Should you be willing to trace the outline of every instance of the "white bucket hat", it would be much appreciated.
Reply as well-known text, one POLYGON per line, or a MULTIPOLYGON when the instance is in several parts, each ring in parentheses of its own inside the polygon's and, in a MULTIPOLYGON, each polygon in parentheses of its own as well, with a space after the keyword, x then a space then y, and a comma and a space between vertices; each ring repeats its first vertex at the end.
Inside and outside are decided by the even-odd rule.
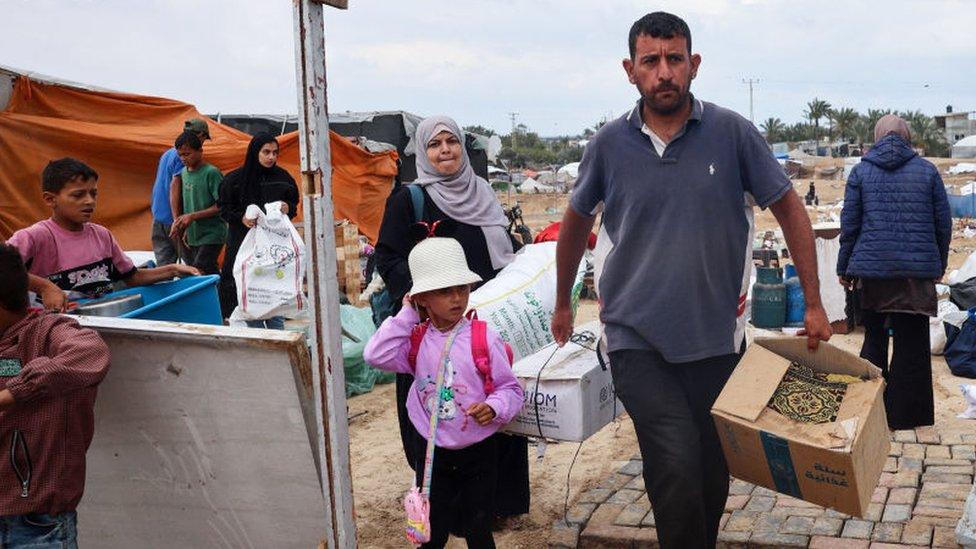
POLYGON ((453 238, 435 237, 430 237, 421 241, 413 248, 408 257, 408 262, 413 284, 409 294, 414 295, 434 290, 475 283, 482 281, 481 277, 469 269, 463 249, 459 242, 453 238))

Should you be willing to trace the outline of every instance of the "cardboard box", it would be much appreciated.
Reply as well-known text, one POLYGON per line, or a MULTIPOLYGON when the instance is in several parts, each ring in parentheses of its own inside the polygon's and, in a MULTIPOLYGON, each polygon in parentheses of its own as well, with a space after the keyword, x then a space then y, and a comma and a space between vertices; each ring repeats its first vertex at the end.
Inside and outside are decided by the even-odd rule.
MULTIPOLYGON (((596 340, 584 346, 571 342, 558 349, 551 345, 516 362, 512 367, 525 392, 523 409, 503 430, 509 433, 567 441, 583 441, 623 412, 623 405, 616 399, 610 371, 601 365, 596 353, 596 340)), ((599 339, 601 328, 597 320, 575 328, 575 333, 588 332, 599 339)))
POLYGON ((357 225, 347 220, 335 221, 334 228, 337 262, 337 279, 340 291, 345 294, 350 304, 360 306, 359 297, 362 291, 363 277, 360 256, 360 243, 357 225))
POLYGON ((731 475, 741 479, 801 499, 853 515, 864 517, 888 454, 890 444, 883 401, 884 383, 879 369, 857 356, 824 342, 815 353, 810 353, 806 347, 806 338, 791 337, 757 338, 747 351, 711 409, 731 475), (866 380, 848 385, 835 422, 814 424, 796 422, 766 407, 792 360, 821 372, 853 375, 866 380))

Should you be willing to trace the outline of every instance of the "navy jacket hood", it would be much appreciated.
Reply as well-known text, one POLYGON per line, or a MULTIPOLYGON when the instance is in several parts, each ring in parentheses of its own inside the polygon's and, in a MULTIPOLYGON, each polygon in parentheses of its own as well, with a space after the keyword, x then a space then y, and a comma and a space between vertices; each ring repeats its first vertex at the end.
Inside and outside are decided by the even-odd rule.
POLYGON ((892 171, 899 168, 917 155, 917 154, 908 142, 900 136, 895 134, 889 134, 877 142, 861 160, 869 162, 887 171, 892 171))

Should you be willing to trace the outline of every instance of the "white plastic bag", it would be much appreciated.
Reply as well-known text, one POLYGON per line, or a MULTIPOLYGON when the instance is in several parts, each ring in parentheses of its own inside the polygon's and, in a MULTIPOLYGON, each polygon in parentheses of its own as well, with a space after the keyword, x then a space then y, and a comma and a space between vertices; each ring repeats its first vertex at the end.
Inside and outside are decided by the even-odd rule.
POLYGON ((969 255, 963 265, 957 270, 951 272, 948 278, 948 283, 950 286, 962 283, 976 276, 976 252, 969 255))
MULTIPOLYGON (((526 245, 516 256, 513 262, 506 266, 492 279, 472 293, 469 300, 469 307, 476 310, 479 318, 487 322, 512 348, 515 361, 533 353, 553 341, 551 330, 551 318, 555 308, 556 288, 556 241, 526 245)), ((585 262, 581 262, 577 270, 573 288, 574 309, 585 269, 585 262)))
POLYGON ((846 319, 846 294, 844 288, 839 282, 835 272, 840 250, 840 238, 831 239, 817 238, 816 243, 817 260, 821 299, 829 322, 833 322, 846 319))
POLYGON ((961 419, 976 419, 976 385, 972 384, 961 384, 960 387, 967 405, 967 409, 956 417, 961 419))
POLYGON ((930 318, 930 346, 932 355, 942 355, 947 341, 946 331, 944 325, 945 319, 949 314, 960 312, 959 308, 949 300, 940 300, 938 303, 938 314, 935 318, 930 318))
POLYGON ((281 212, 281 201, 265 205, 266 214, 256 205, 249 205, 244 216, 258 223, 247 233, 236 256, 233 272, 237 288, 238 305, 230 317, 232 321, 260 320, 276 316, 293 317, 307 307, 302 285, 305 272, 305 247, 302 239, 286 215, 281 212))

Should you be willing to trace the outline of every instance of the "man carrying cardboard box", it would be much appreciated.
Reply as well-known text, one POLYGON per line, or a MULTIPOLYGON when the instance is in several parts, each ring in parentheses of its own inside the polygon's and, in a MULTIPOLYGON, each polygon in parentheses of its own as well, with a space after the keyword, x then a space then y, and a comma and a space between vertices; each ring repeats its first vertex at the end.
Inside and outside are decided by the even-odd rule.
POLYGON ((605 125, 586 147, 570 204, 562 221, 557 250, 557 302, 551 325, 557 342, 566 343, 573 327, 569 290, 596 214, 603 208, 601 239, 608 238, 612 247, 606 257, 599 288, 613 380, 618 396, 633 420, 644 463, 644 477, 662 547, 687 548, 714 547, 720 519, 728 493, 728 471, 709 410, 741 356, 744 345, 744 310, 751 258, 753 206, 770 207, 782 227, 798 271, 807 304, 805 326, 810 350, 832 334, 820 300, 813 232, 804 207, 761 135, 749 121, 730 111, 692 97, 689 88, 702 58, 692 53, 690 31, 684 21, 671 14, 656 11, 635 22, 629 34, 630 57, 622 61, 629 80, 642 95, 633 111, 605 125))

